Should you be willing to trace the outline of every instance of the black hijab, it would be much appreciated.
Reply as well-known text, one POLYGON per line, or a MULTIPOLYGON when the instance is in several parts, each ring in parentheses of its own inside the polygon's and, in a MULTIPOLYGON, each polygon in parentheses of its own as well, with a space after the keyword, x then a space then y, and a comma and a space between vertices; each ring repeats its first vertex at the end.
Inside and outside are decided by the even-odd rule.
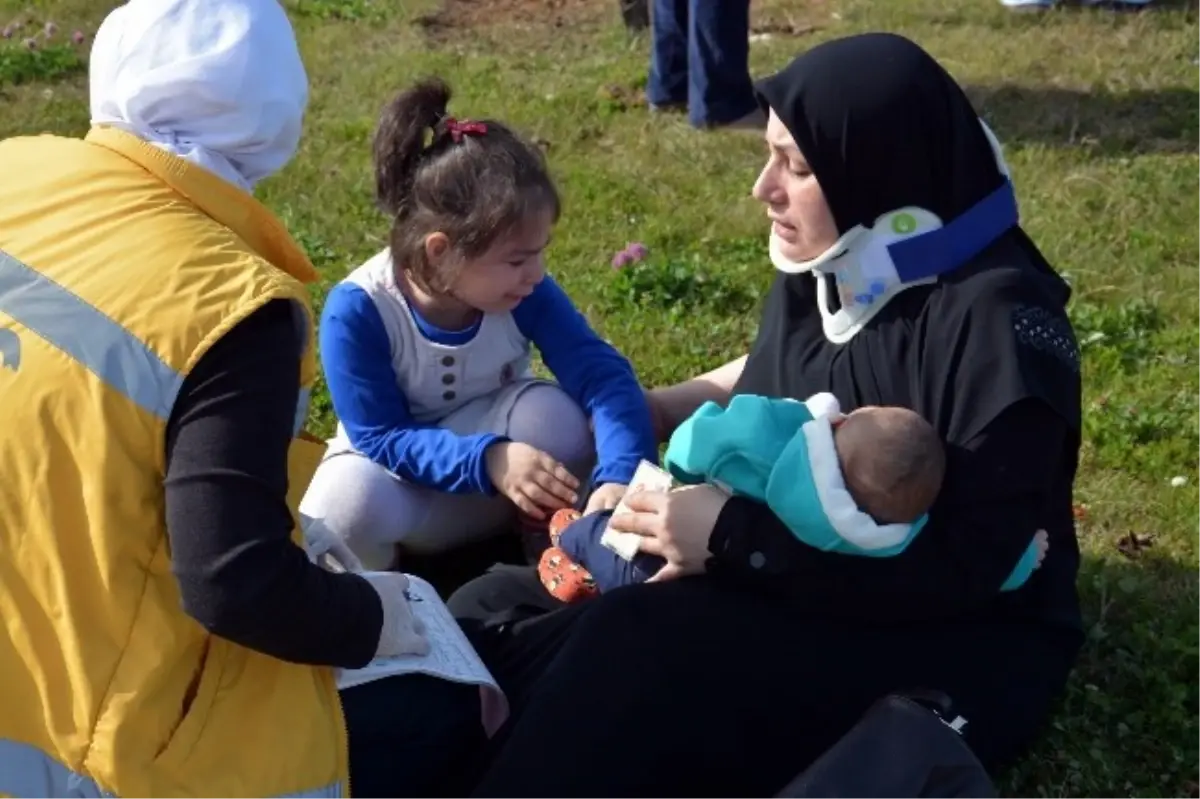
MULTIPOLYGON (((930 286, 911 287, 895 297, 848 342, 834 345, 825 338, 817 310, 813 274, 780 274, 766 301, 759 333, 736 392, 803 398, 818 391, 832 391, 846 409, 872 404, 902 405, 920 412, 951 442, 966 443, 1008 406, 1030 396, 1044 400, 1078 432, 1080 424, 1079 352, 1065 310, 1071 290, 1017 225, 980 253, 930 286)), ((760 104, 774 111, 791 133, 820 183, 840 233, 904 206, 922 206, 948 223, 998 188, 1004 180, 978 116, 961 88, 929 54, 907 38, 874 32, 831 41, 813 47, 757 87, 760 104)))
POLYGON ((804 53, 779 73, 758 84, 759 102, 773 110, 791 133, 820 183, 841 233, 858 224, 871 225, 879 215, 909 205, 926 208, 947 222, 975 204, 1004 181, 976 113, 959 86, 932 57, 908 39, 891 34, 874 33, 826 42, 804 53))

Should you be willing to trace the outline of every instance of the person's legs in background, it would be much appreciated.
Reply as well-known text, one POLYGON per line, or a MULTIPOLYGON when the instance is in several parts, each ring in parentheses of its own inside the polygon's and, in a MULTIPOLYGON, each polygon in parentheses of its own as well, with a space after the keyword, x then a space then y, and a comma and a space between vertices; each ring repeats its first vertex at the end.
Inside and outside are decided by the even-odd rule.
POLYGON ((353 795, 370 797, 433 796, 461 796, 470 786, 459 782, 487 743, 482 724, 479 688, 419 674, 409 674, 386 678, 346 689, 340 692, 349 740, 350 779, 353 795))
POLYGON ((762 126, 766 123, 755 100, 749 69, 749 0, 690 0, 688 31, 689 120, 695 127, 762 126))
POLYGON ((654 0, 651 26, 652 36, 650 70, 646 93, 648 102, 653 110, 686 110, 689 98, 689 76, 688 7, 690 0, 654 0))
POLYGON ((765 122, 754 98, 749 69, 749 0, 655 0, 653 9, 651 66, 647 88, 647 100, 653 110, 687 109, 690 123, 695 127, 760 126, 765 122))

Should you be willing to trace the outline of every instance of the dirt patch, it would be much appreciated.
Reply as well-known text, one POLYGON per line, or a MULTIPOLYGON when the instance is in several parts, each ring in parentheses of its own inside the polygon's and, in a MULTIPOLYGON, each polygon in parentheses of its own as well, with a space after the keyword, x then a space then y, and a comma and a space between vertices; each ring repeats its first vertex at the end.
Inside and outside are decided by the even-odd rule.
POLYGON ((439 42, 450 39, 459 32, 484 30, 494 28, 534 28, 546 30, 599 24, 620 16, 618 0, 443 0, 441 8, 435 12, 418 18, 415 23, 432 39, 439 42))
MULTIPOLYGON (((537 29, 543 32, 558 29, 578 30, 582 27, 618 24, 622 17, 622 0, 444 0, 436 12, 421 16, 414 22, 435 42, 445 42, 462 33, 509 29, 537 29)), ((800 37, 820 29, 829 16, 829 0, 765 0, 751 5, 751 37, 800 37)))
POLYGON ((758 39, 801 37, 814 33, 825 26, 833 13, 830 0, 761 0, 751 4, 750 34, 752 41, 758 39))

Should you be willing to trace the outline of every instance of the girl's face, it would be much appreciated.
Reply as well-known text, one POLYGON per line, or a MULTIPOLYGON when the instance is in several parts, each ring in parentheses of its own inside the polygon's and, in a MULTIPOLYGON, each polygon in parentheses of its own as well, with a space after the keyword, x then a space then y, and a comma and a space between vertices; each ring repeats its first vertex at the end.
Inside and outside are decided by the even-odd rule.
POLYGON ((837 241, 839 232, 819 183, 786 127, 772 110, 769 115, 765 137, 770 155, 752 190, 753 196, 767 206, 767 214, 772 223, 772 232, 780 243, 780 252, 791 261, 807 261, 820 255, 837 241))
POLYGON ((486 313, 509 313, 535 289, 545 276, 544 252, 549 243, 553 224, 551 215, 545 214, 533 218, 509 234, 501 237, 484 253, 465 264, 454 279, 449 294, 460 303, 486 313))

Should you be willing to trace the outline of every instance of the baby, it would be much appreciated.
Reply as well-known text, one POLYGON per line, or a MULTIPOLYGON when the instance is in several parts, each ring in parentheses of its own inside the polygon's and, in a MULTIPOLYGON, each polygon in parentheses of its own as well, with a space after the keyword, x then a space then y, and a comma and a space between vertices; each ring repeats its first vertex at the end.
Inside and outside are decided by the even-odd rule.
MULTIPOLYGON (((805 402, 748 395, 735 396, 725 409, 712 402, 702 406, 673 434, 663 463, 679 483, 708 483, 767 504, 801 542, 822 550, 862 556, 887 557, 901 553, 923 527, 941 488, 946 466, 945 450, 935 429, 915 412, 901 407, 867 406, 842 415, 832 394, 817 394, 805 402)), ((639 554, 629 562, 599 543, 611 513, 595 514, 582 518, 574 511, 560 511, 551 522, 552 548, 544 553, 538 566, 542 581, 551 594, 568 603, 623 585, 647 580, 663 563, 660 558, 639 554)), ((1001 590, 1013 590, 1023 585, 1045 556, 1047 544, 1044 534, 1037 534, 1001 590)))

